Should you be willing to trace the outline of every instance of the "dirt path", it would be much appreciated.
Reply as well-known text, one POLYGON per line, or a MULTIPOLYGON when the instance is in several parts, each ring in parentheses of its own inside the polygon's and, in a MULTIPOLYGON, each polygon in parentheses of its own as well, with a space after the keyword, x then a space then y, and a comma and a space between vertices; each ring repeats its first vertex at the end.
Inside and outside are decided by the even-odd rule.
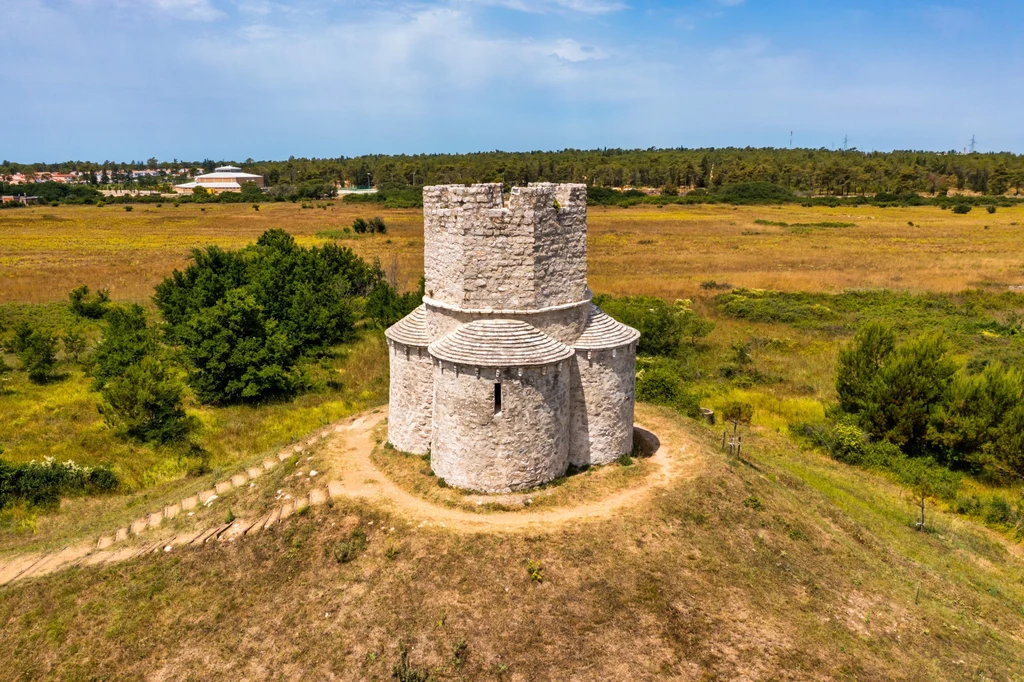
POLYGON ((489 529, 512 530, 535 529, 570 522, 607 518, 622 511, 624 507, 639 502, 677 478, 690 479, 702 472, 704 461, 699 448, 678 426, 648 410, 637 410, 645 426, 659 437, 662 444, 649 460, 656 467, 656 471, 634 486, 590 502, 547 510, 487 511, 475 512, 448 508, 425 500, 399 487, 376 468, 370 457, 376 444, 373 438, 373 430, 388 414, 384 407, 380 412, 365 416, 353 424, 353 428, 329 442, 321 456, 331 463, 333 471, 341 471, 340 481, 344 494, 366 497, 425 525, 435 524, 456 530, 477 532, 489 529))
POLYGON ((306 506, 320 506, 330 499, 348 496, 366 498, 406 518, 412 524, 435 525, 462 532, 538 530, 564 524, 607 518, 665 488, 672 480, 695 478, 704 468, 705 454, 677 424, 649 408, 638 406, 638 417, 660 440, 660 446, 649 460, 657 469, 636 485, 589 502, 546 510, 483 511, 475 512, 443 507, 403 490, 375 467, 370 457, 375 447, 374 430, 387 416, 386 406, 330 425, 278 453, 278 457, 217 483, 215 487, 153 512, 96 539, 87 539, 57 551, 15 554, 0 558, 0 586, 45 575, 73 566, 94 566, 115 563, 154 553, 164 554, 183 546, 197 547, 211 542, 235 540, 270 528, 306 506), (233 488, 248 486, 266 471, 322 442, 324 446, 320 455, 339 475, 321 487, 314 487, 307 495, 267 510, 257 518, 237 519, 229 523, 174 532, 162 527, 162 522, 200 504, 210 504, 233 488))

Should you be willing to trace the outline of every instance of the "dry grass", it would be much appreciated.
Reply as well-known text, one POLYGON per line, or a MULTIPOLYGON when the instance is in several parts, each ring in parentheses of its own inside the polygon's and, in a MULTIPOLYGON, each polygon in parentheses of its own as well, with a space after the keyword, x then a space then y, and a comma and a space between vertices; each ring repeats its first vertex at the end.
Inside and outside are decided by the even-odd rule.
MULTIPOLYGON (((745 461, 730 461, 714 449, 720 433, 660 410, 661 418, 683 424, 708 449, 707 466, 697 478, 680 479, 609 519, 514 532, 428 528, 382 506, 340 501, 252 538, 99 569, 73 570, 4 589, 0 600, 0 677, 27 679, 389 679, 404 645, 413 667, 439 680, 628 679, 957 680, 1024 679, 1024 563, 1019 546, 960 517, 935 511, 931 533, 913 532, 914 507, 900 488, 877 476, 799 449, 781 433, 787 423, 817 414, 830 395, 836 339, 787 327, 718 317, 705 297, 695 304, 718 321, 706 364, 720 363, 730 342, 758 336, 779 342, 758 355, 759 368, 786 380, 712 395, 710 405, 739 398, 755 404, 755 429, 744 437, 745 461), (338 564, 333 550, 350 536, 354 522, 368 534, 368 548, 351 563, 338 564), (541 565, 543 582, 531 580, 527 561, 541 565)), ((936 208, 884 209, 708 206, 590 210, 590 281, 596 292, 691 297, 710 279, 742 286, 811 291, 882 286, 955 292, 973 284, 1020 284, 1024 207, 956 216, 936 208), (858 227, 801 231, 754 224, 757 219, 789 222, 849 221, 858 227)), ((209 243, 239 246, 280 225, 310 244, 320 230, 343 228, 356 216, 384 215, 391 233, 348 241, 359 254, 397 260, 406 287, 421 274, 422 235, 419 211, 379 211, 336 204, 326 211, 289 205, 195 207, 47 208, 0 212, 0 302, 62 300, 73 285, 110 286, 118 300, 147 300, 153 284, 184 262, 190 247, 209 243)), ((375 398, 377 348, 354 351, 345 375, 354 392, 341 406, 324 397, 262 411, 213 412, 205 418, 226 463, 258 460, 262 449, 375 398)), ((70 500, 62 514, 26 521, 37 533, 9 536, 4 545, 55 544, 123 522, 209 480, 157 482, 137 496, 70 500)), ((112 451, 110 441, 79 446, 77 419, 88 435, 92 416, 72 391, 65 398, 19 386, 15 416, 0 423, 0 442, 16 432, 39 447, 79 448, 76 456, 112 451)), ((330 464, 315 450, 225 500, 237 514, 254 513, 284 491, 297 495, 309 485, 308 470, 330 464)), ((407 490, 423 485, 422 460, 376 460, 407 490)), ((579 475, 552 490, 590 495, 590 482, 579 475)), ((464 496, 435 485, 424 493, 438 505, 464 496)), ((622 467, 599 470, 594 475, 641 472, 622 467)), ((211 519, 227 511, 221 507, 201 512, 211 519)))
MULTIPOLYGON (((913 290, 956 291, 981 283, 1024 284, 1024 264, 1019 255, 1024 244, 1024 206, 1001 208, 991 216, 979 208, 964 216, 934 207, 890 208, 806 208, 795 205, 740 207, 709 205, 590 209, 590 284, 595 291, 617 294, 651 294, 671 298, 693 296, 703 281, 712 279, 746 287, 801 291, 832 291, 858 287, 887 287, 913 290), (804 230, 755 224, 755 219, 791 223, 854 222, 857 227, 804 230)), ((402 287, 413 288, 422 270, 422 216, 419 210, 391 210, 337 201, 327 209, 303 209, 297 204, 264 204, 257 213, 247 205, 139 205, 130 214, 119 207, 44 207, 0 212, 0 302, 41 302, 62 299, 77 284, 111 288, 115 300, 148 301, 153 287, 174 268, 185 265, 190 249, 212 243, 235 249, 253 241, 267 228, 284 227, 306 245, 323 241, 316 232, 344 229, 356 217, 384 216, 390 233, 341 240, 366 258, 379 257, 385 267, 396 261, 402 287)))
POLYGON ((255 241, 265 230, 282 226, 305 245, 323 243, 323 239, 315 236, 318 231, 339 230, 350 225, 355 217, 385 216, 392 234, 351 240, 351 244, 364 257, 379 257, 386 266, 395 254, 409 285, 414 285, 422 267, 422 218, 419 211, 386 211, 336 202, 326 209, 302 209, 299 204, 266 204, 257 213, 248 205, 162 205, 138 205, 130 213, 117 206, 41 207, 0 212, 0 302, 34 303, 65 299, 69 290, 82 283, 94 288, 110 288, 114 300, 148 301, 155 286, 175 268, 183 268, 192 249, 214 244, 236 249, 255 241))
MULTIPOLYGON (((96 569, 74 570, 6 588, 0 601, 0 659, 14 663, 5 670, 21 679, 292 679, 387 680, 405 647, 412 667, 435 680, 631 679, 948 680, 1015 679, 1024 673, 1022 561, 985 531, 938 513, 932 534, 912 531, 913 509, 892 486, 868 474, 794 449, 770 433, 751 437, 753 459, 735 463, 713 454, 702 476, 677 483, 611 519, 519 532, 463 533, 451 528, 421 527, 412 519, 356 502, 336 502, 252 538, 96 569), (351 538, 354 525, 367 534, 367 548, 346 564, 335 560, 335 547, 351 538), (543 581, 532 580, 527 563, 541 567, 543 581)), ((268 492, 284 481, 263 479, 268 492)))

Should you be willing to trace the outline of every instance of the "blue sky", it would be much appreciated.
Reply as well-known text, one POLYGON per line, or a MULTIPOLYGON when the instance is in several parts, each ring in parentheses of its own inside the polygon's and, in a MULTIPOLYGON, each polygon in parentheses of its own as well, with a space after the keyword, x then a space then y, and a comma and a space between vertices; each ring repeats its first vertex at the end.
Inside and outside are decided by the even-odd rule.
POLYGON ((840 147, 845 136, 858 149, 961 149, 977 134, 979 151, 1024 151, 1023 24, 1020 2, 986 2, 695 0, 689 3, 648 0, 458 0, 423 2, 323 0, 0 0, 0 102, 0 158, 22 161, 169 159, 257 159, 365 154, 612 147, 787 146, 791 129, 795 146, 840 147))

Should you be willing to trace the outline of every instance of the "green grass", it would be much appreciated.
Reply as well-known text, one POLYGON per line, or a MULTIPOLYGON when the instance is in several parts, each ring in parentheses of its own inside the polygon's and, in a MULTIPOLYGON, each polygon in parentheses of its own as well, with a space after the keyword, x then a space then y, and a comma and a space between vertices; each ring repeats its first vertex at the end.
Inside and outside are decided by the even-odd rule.
MULTIPOLYGON (((64 513, 16 505, 0 512, 0 547, 37 545, 60 541, 75 533, 121 522, 122 517, 135 513, 136 500, 175 499, 185 489, 198 489, 202 482, 186 477, 190 462, 182 459, 174 448, 127 442, 116 437, 98 412, 99 394, 91 389, 91 380, 85 368, 62 358, 57 380, 43 385, 30 384, 24 372, 15 369, 0 376, 0 444, 4 449, 3 458, 17 462, 54 458, 90 466, 109 465, 124 483, 122 492, 107 499, 67 501, 64 513)), ((199 404, 189 393, 186 398, 186 410, 202 424, 193 439, 210 453, 209 465, 216 475, 232 474, 241 466, 302 437, 320 426, 387 401, 387 348, 380 333, 365 332, 351 344, 336 347, 329 356, 308 367, 315 384, 314 390, 293 399, 254 406, 211 407, 199 404)), ((36 306, 0 306, 0 311, 11 324, 25 318, 52 332, 75 324, 83 324, 93 344, 99 337, 99 324, 78 322, 62 303, 36 306)), ((7 355, 7 365, 18 368, 17 359, 7 355)))

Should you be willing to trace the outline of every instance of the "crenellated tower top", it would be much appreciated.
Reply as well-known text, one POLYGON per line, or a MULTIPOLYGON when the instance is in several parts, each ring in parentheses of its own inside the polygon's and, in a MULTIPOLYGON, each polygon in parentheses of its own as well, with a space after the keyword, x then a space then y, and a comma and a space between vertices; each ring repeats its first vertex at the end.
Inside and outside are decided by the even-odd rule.
POLYGON ((495 309, 528 311, 581 302, 587 298, 586 265, 586 185, 539 183, 513 188, 506 204, 500 183, 487 184, 430 186, 424 188, 425 272, 427 298, 439 304, 464 310, 495 309))

